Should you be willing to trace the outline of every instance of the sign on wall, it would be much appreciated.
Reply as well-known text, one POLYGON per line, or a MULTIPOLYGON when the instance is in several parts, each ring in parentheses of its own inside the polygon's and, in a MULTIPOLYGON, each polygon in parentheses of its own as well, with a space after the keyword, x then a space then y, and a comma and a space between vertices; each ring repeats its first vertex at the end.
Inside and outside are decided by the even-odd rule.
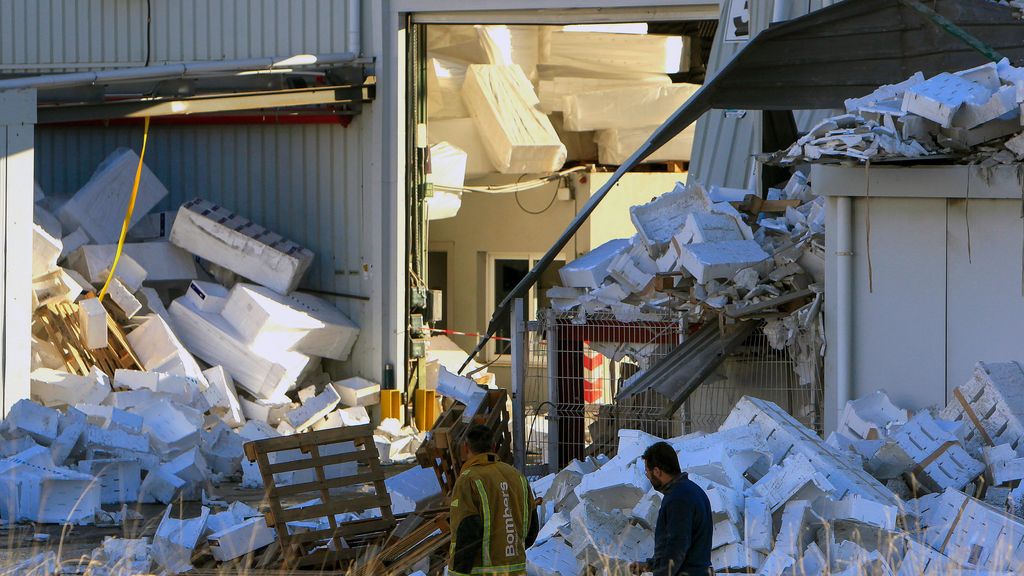
POLYGON ((725 42, 744 42, 749 39, 750 31, 750 19, 749 0, 730 0, 729 5, 728 19, 726 23, 725 42))

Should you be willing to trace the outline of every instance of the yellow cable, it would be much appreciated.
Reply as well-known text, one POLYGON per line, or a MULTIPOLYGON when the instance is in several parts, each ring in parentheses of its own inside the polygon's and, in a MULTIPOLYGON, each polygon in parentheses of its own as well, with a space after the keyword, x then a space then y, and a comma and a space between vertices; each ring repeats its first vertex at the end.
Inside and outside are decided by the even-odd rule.
POLYGON ((99 294, 98 299, 102 301, 114 276, 123 248, 133 212, 140 182, 144 158, 147 145, 150 122, 150 117, 145 117, 144 122, 144 130, 142 146, 129 202, 123 223, 115 255, 107 278, 99 294))

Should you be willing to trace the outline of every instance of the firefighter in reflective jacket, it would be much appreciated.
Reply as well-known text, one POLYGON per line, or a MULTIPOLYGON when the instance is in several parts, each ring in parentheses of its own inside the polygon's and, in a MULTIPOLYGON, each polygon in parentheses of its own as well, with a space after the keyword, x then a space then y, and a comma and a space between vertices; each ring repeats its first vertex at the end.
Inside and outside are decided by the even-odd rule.
POLYGON ((448 573, 454 575, 489 574, 526 574, 526 549, 534 543, 539 529, 537 513, 530 487, 525 477, 510 465, 503 463, 493 451, 490 429, 481 425, 475 425, 467 432, 464 444, 460 447, 463 463, 461 474, 456 481, 450 507, 450 524, 453 536, 451 543, 448 573))

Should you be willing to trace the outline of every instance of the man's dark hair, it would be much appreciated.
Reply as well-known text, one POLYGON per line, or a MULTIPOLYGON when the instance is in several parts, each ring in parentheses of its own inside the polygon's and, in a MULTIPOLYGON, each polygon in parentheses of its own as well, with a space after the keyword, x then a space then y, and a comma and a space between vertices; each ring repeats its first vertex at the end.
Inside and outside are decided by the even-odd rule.
POLYGON ((681 473, 677 452, 667 443, 662 441, 650 445, 644 452, 642 457, 650 469, 658 468, 672 477, 681 473))
POLYGON ((493 436, 491 430, 486 426, 481 424, 477 424, 470 427, 465 436, 465 442, 473 453, 477 454, 481 454, 493 451, 493 436))

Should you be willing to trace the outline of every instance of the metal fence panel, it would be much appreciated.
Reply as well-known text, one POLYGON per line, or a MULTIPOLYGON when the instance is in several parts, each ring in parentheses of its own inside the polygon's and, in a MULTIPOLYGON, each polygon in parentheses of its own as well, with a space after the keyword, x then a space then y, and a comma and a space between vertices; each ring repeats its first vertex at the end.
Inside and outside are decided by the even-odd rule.
MULTIPOLYGON (((526 323, 516 337, 521 339, 522 353, 518 356, 523 409, 523 419, 515 423, 522 428, 526 447, 525 462, 527 474, 536 475, 559 470, 574 458, 615 453, 619 429, 636 429, 664 438, 695 432, 715 432, 743 394, 773 401, 821 434, 821 379, 810 385, 801 385, 794 372, 796 364, 786 349, 775 350, 762 330, 757 329, 669 419, 662 416, 667 401, 655 392, 643 392, 626 399, 616 399, 617 392, 631 379, 656 364, 684 340, 688 329, 681 313, 665 312, 643 322, 622 323, 609 313, 586 315, 540 310, 537 319, 526 323)), ((820 374, 820 358, 811 371, 820 374)))

